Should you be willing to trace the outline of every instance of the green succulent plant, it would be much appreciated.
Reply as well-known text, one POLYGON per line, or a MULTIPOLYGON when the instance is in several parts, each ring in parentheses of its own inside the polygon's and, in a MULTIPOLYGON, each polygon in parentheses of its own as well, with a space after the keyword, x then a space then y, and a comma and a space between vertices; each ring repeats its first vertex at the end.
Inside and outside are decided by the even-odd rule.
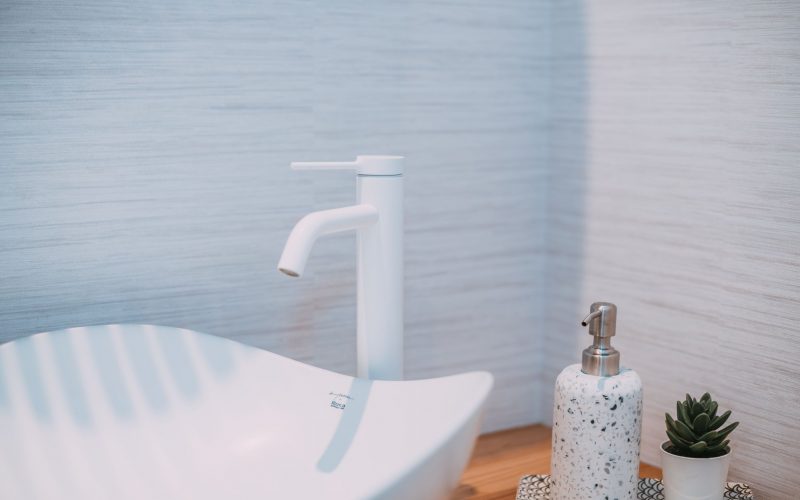
POLYGON ((732 414, 729 410, 717 416, 718 403, 712 400, 710 393, 706 393, 698 400, 687 394, 685 400, 677 402, 677 418, 673 419, 670 414, 666 412, 666 433, 670 442, 665 448, 667 452, 677 455, 696 458, 710 458, 724 455, 730 451, 728 436, 738 425, 738 421, 721 428, 732 414))

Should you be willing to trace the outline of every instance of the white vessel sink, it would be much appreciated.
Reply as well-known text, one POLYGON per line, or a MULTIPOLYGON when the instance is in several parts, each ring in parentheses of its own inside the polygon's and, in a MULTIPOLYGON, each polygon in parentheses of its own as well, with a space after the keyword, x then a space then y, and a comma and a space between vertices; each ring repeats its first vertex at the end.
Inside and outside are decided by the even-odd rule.
POLYGON ((417 381, 370 381, 330 372, 225 339, 181 329, 136 324, 85 327, 40 334, 0 345, 0 499, 65 499, 320 499, 379 498, 413 500, 446 498, 459 479, 478 432, 481 410, 492 385, 492 376, 484 371, 417 381))

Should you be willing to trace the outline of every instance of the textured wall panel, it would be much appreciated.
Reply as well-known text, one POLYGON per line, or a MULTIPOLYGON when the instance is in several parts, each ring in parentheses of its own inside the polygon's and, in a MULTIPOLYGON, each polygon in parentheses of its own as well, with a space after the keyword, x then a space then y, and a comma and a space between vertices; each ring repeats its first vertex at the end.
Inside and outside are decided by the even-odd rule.
POLYGON ((576 323, 592 299, 619 303, 622 360, 642 373, 646 394, 644 459, 656 462, 663 410, 684 392, 709 388, 742 419, 732 477, 752 481, 762 498, 791 498, 800 476, 800 395, 798 356, 800 222, 798 8, 793 2, 682 2, 661 5, 619 1, 586 10, 582 2, 493 2, 208 2, 79 2, 3 2, 0 16, 0 341, 44 330, 94 323, 147 322, 181 326, 227 336, 331 369, 354 372, 354 238, 340 235, 319 242, 304 280, 289 280, 273 270, 286 236, 300 214, 353 201, 353 180, 349 175, 292 173, 286 166, 291 159, 335 159, 382 152, 407 155, 406 360, 410 377, 430 376, 482 368, 498 376, 485 428, 503 428, 548 417, 554 376, 589 342, 576 323))
POLYGON ((0 341, 44 330, 111 322, 144 322, 180 326, 234 338, 331 369, 355 372, 355 238, 342 235, 321 240, 313 253, 306 278, 291 281, 273 269, 293 222, 308 211, 352 203, 356 185, 351 175, 290 172, 288 162, 294 159, 348 159, 361 152, 407 155, 407 364, 409 377, 434 376, 475 369, 490 369, 498 379, 485 426, 493 430, 536 420, 536 368, 531 359, 537 328, 535 316, 543 253, 541 234, 545 187, 549 33, 548 2, 285 1, 251 2, 76 1, 4 1, 0 14, 0 341))
POLYGON ((549 392, 560 368, 578 359, 589 338, 577 323, 593 300, 610 300, 620 305, 617 343, 624 363, 642 375, 645 393, 643 459, 658 464, 658 446, 664 439, 663 416, 685 392, 711 391, 742 423, 734 434, 731 479, 752 482, 758 499, 796 499, 800 485, 800 374, 800 166, 800 5, 796 2, 648 2, 617 1, 598 4, 559 4, 554 15, 554 82, 565 83, 554 88, 548 272, 548 308, 544 387, 549 392))

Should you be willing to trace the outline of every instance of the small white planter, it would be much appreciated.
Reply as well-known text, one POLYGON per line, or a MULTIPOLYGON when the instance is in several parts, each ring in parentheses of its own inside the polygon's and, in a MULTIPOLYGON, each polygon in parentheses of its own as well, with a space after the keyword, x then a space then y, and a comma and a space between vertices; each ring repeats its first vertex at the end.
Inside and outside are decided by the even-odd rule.
POLYGON ((661 462, 663 475, 664 493, 665 500, 719 500, 723 499, 731 452, 719 457, 707 458, 694 458, 678 456, 667 452, 664 447, 671 443, 667 441, 661 445, 661 462))

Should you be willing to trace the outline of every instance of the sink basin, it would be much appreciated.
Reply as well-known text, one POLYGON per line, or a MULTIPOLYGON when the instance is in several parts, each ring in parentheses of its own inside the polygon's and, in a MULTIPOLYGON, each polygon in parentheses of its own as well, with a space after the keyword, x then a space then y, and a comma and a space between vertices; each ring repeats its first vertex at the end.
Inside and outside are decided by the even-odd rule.
POLYGON ((422 499, 446 498, 457 483, 478 432, 483 405, 492 386, 492 376, 485 371, 414 381, 371 381, 334 373, 233 341, 188 330, 149 325, 110 325, 77 328, 39 334, 0 345, 0 496, 4 499, 224 499, 347 499, 351 498, 422 499))

